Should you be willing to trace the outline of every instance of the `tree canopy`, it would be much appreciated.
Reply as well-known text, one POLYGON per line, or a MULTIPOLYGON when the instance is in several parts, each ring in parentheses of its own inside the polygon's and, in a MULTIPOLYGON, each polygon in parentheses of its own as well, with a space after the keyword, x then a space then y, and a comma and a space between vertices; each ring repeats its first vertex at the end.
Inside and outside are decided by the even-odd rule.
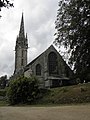
MULTIPOLYGON (((3 7, 10 8, 8 7, 13 7, 13 3, 11 1, 13 0, 0 0, 0 12, 3 7)), ((1 17, 1 16, 0 15, 0 17, 1 17)))
POLYGON ((0 79, 0 88, 4 88, 3 89, 6 87, 7 81, 7 75, 3 76, 1 76, 0 79))
POLYGON ((57 18, 55 22, 56 27, 55 27, 57 31, 55 34, 56 36, 55 43, 59 45, 59 46, 63 45, 68 51, 68 52, 70 55, 69 64, 74 66, 74 70, 77 76, 82 80, 87 79, 85 80, 90 80, 90 0, 60 0, 59 5, 58 13, 57 14, 57 18))
POLYGON ((6 8, 13 7, 13 3, 10 2, 10 0, 0 0, 0 12, 2 7, 8 7, 6 8))

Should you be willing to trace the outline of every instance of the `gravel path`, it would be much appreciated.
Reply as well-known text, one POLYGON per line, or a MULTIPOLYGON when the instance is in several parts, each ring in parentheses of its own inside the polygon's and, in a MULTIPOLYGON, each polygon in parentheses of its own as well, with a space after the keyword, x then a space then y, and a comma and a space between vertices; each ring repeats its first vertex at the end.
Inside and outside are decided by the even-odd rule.
POLYGON ((88 105, 78 105, 66 106, 50 107, 0 107, 0 120, 90 120, 90 104, 86 104, 88 105))

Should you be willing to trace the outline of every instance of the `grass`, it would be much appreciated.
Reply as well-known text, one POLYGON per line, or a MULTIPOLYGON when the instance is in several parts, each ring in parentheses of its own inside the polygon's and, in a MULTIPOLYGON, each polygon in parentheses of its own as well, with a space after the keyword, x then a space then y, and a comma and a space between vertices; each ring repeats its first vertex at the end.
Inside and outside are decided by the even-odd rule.
MULTIPOLYGON (((46 106, 55 106, 65 104, 63 105, 67 104, 65 105, 72 104, 81 104, 81 103, 83 104, 90 103, 90 83, 84 83, 86 84, 81 84, 70 86, 66 86, 57 88, 53 88, 48 90, 42 91, 43 93, 41 94, 42 98, 41 96, 35 103, 32 103, 34 104, 29 106, 35 106, 37 107, 44 106, 48 107, 46 106)), ((5 91, 7 90, 0 90, 0 96, 3 96, 4 99, 0 99, 0 106, 8 106, 8 103, 5 98, 6 93, 5 91)), ((16 105, 19 106, 28 106, 28 104, 18 104, 20 105, 16 105)))
POLYGON ((80 103, 86 103, 90 102, 90 83, 86 83, 88 84, 81 84, 70 86, 61 87, 57 88, 50 89, 47 93, 48 94, 44 94, 44 96, 36 102, 38 103, 36 104, 71 104, 75 103, 73 104, 80 103))
POLYGON ((6 101, 0 101, 0 107, 4 106, 8 106, 8 102, 6 101))
POLYGON ((6 89, 0 89, 0 106, 7 106, 8 104, 8 102, 6 100, 6 89))

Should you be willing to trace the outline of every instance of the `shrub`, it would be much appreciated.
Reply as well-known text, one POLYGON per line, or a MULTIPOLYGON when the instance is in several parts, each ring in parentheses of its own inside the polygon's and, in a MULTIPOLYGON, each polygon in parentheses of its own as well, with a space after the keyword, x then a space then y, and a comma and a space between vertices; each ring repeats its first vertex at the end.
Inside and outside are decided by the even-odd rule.
POLYGON ((10 104, 12 104, 25 103, 30 102, 31 103, 33 101, 37 98, 39 89, 38 87, 39 85, 38 86, 38 82, 37 78, 33 77, 29 78, 23 77, 21 77, 15 80, 13 80, 11 81, 7 91, 7 97, 9 101, 10 104))
POLYGON ((4 89, 0 89, 0 96, 1 96, 5 97, 6 95, 6 90, 4 89))

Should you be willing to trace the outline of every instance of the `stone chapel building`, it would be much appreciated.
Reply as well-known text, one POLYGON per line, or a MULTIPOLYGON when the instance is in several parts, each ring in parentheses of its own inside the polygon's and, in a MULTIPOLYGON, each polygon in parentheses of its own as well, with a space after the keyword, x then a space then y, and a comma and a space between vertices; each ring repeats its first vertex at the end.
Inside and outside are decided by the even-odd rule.
POLYGON ((20 29, 19 34, 16 40, 15 53, 15 68, 13 76, 13 79, 21 75, 25 76, 26 77, 30 77, 32 75, 36 76, 39 80, 40 84, 40 87, 44 88, 48 88, 61 86, 67 84, 67 83, 72 76, 73 76, 73 72, 62 58, 61 56, 54 47, 53 45, 52 45, 41 54, 28 64, 27 63, 27 52, 28 46, 27 33, 25 36, 24 28, 24 24, 23 13, 22 15, 20 29))

